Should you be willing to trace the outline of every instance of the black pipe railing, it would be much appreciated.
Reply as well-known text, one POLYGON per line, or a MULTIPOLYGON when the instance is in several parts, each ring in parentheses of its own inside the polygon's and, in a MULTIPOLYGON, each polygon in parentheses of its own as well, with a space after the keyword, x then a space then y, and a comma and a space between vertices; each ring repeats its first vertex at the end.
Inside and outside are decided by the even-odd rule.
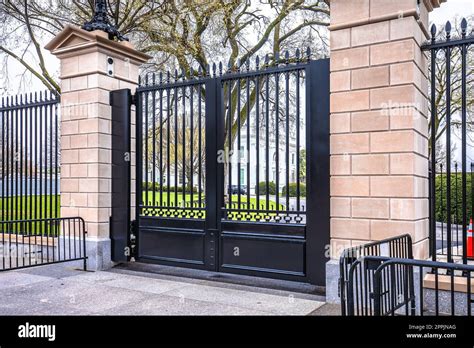
POLYGON ((83 219, 79 217, 69 217, 65 218, 37 219, 26 220, 0 221, 0 271, 32 267, 36 266, 74 261, 82 261, 83 270, 87 270, 86 240, 86 233, 85 223, 83 219))
POLYGON ((457 263, 438 262, 429 260, 418 260, 377 256, 365 256, 357 260, 350 268, 348 285, 349 293, 354 295, 349 296, 347 315, 368 316, 459 315, 472 316, 472 281, 474 266, 457 263), (363 289, 363 299, 355 295, 363 289))
POLYGON ((350 271, 354 264, 359 262, 359 258, 366 256, 383 256, 413 259, 412 242, 411 235, 407 235, 398 236, 345 249, 342 254, 339 261, 340 270, 339 287, 339 295, 341 299, 341 307, 342 315, 346 315, 351 312, 351 305, 349 305, 349 297, 354 297, 363 301, 368 300, 368 295, 366 292, 370 287, 357 287, 351 291, 349 287, 349 277, 350 271))

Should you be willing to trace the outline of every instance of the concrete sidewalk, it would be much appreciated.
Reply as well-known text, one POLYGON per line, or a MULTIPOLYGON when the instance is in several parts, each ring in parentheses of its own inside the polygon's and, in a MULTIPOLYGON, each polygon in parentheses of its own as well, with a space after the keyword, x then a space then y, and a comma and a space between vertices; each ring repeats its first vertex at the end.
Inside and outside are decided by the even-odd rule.
POLYGON ((199 279, 142 272, 118 268, 99 272, 84 272, 62 265, 53 265, 0 273, 0 315, 303 315, 314 314, 323 304, 324 298, 317 295, 199 279))

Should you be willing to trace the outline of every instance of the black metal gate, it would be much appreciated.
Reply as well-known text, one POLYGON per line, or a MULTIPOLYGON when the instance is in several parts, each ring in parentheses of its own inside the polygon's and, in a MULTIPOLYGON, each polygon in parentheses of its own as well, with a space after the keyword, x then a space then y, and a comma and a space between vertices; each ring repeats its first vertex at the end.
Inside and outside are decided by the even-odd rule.
POLYGON ((298 51, 294 58, 276 59, 277 63, 270 66, 268 56, 262 63, 257 59, 251 70, 249 62, 242 64, 240 69, 223 71, 222 65, 171 73, 147 76, 140 83, 135 100, 137 109, 136 128, 137 149, 136 223, 137 250, 136 257, 139 261, 308 282, 325 285, 325 249, 329 242, 329 59, 311 61, 309 50, 303 58, 298 51))

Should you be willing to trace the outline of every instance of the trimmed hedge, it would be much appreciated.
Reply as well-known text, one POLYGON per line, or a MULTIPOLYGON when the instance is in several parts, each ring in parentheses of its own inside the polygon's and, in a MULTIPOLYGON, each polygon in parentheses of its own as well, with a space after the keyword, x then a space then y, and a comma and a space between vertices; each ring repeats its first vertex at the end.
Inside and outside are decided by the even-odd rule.
MULTIPOLYGON (((451 215, 453 224, 462 224, 462 173, 451 174, 451 215)), ((445 174, 441 175, 437 174, 435 182, 436 191, 435 194, 436 204, 435 211, 436 221, 441 222, 447 222, 447 198, 446 194, 447 188, 447 175, 445 174)), ((471 184, 471 174, 467 172, 466 179, 466 187, 467 195, 466 199, 467 217, 467 225, 469 222, 469 218, 471 217, 472 205, 471 184)))
MULTIPOLYGON (((265 195, 267 194, 266 190, 267 184, 267 182, 260 182, 258 185, 259 196, 260 195, 265 195)), ((268 194, 271 195, 276 195, 276 184, 273 182, 268 182, 268 194)), ((257 192, 257 188, 256 186, 256 190, 257 192)))
MULTIPOLYGON (((289 186, 289 196, 292 197, 297 197, 297 183, 290 183, 289 186)), ((300 184, 300 197, 306 197, 306 185, 301 183, 300 184)), ((283 188, 282 192, 282 196, 286 196, 287 189, 286 184, 283 188)))

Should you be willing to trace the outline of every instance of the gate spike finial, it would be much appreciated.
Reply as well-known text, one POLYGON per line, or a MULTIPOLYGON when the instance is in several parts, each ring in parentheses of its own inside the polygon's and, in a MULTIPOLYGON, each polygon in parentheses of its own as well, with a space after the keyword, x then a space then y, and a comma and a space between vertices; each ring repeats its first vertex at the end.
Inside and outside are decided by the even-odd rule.
POLYGON ((269 57, 268 52, 265 56, 265 67, 268 68, 269 64, 269 57))
POLYGON ((432 24, 431 29, 431 36, 432 42, 435 42, 436 40, 437 27, 436 24, 432 24))
POLYGON ((182 80, 185 81, 186 79, 186 74, 184 68, 181 68, 181 72, 182 80))
POLYGON ((178 81, 178 71, 179 70, 175 69, 174 78, 175 81, 178 81))
POLYGON ((149 75, 150 74, 146 73, 145 78, 145 85, 148 86, 149 84, 149 75))
POLYGON ((206 68, 205 73, 206 77, 209 77, 210 75, 210 64, 208 64, 210 63, 206 64, 206 68))
POLYGON ((216 75, 216 71, 217 67, 215 62, 214 62, 212 67, 213 73, 214 78, 216 75))
POLYGON ((167 83, 170 83, 171 79, 171 74, 170 70, 167 70, 167 78, 166 76, 167 80, 167 83))
POLYGON ((446 39, 449 40, 450 40, 451 36, 452 25, 451 25, 450 21, 447 21, 445 28, 446 34, 446 39))
POLYGON ((300 50, 298 47, 296 50, 296 59, 298 63, 300 60, 300 50))
POLYGON ((152 77, 152 84, 155 85, 156 83, 156 74, 157 73, 153 72, 152 77))
POLYGON ((307 56, 307 60, 310 61, 311 59, 311 49, 308 45, 306 52, 307 56))
POLYGON ((275 54, 274 65, 277 66, 279 65, 280 56, 279 52, 276 52, 275 54))
POLYGON ((219 61, 219 75, 222 76, 223 70, 223 66, 222 61, 219 61))
POLYGON ((285 59, 287 66, 289 63, 289 53, 287 49, 285 52, 285 59))
POLYGON ((198 70, 198 77, 201 78, 202 76, 202 69, 201 65, 199 65, 198 70))
POLYGON ((159 73, 159 83, 162 84, 163 82, 163 74, 161 70, 159 73))
POLYGON ((256 70, 259 70, 260 59, 258 55, 257 55, 255 60, 256 64, 256 70))
POLYGON ((467 33, 467 26, 468 24, 466 18, 463 18, 461 22, 461 29, 462 37, 465 38, 467 33))
POLYGON ((247 59, 245 63, 246 67, 246 69, 247 73, 250 69, 250 57, 248 58, 247 59))

